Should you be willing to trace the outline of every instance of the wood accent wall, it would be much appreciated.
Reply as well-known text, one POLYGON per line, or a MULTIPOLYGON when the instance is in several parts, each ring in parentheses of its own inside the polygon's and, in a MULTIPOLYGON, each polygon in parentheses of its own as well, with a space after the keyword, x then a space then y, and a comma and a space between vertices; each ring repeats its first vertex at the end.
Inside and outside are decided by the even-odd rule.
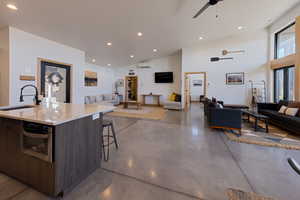
POLYGON ((35 81, 35 76, 27 75, 20 75, 20 80, 25 81, 35 81))
POLYGON ((271 69, 276 69, 285 67, 292 66, 296 64, 296 54, 291 54, 293 55, 286 56, 286 57, 274 60, 271 61, 271 69))
POLYGON ((296 56, 295 63, 296 61, 295 70, 295 99, 298 101, 300 101, 300 17, 299 15, 296 19, 296 56))

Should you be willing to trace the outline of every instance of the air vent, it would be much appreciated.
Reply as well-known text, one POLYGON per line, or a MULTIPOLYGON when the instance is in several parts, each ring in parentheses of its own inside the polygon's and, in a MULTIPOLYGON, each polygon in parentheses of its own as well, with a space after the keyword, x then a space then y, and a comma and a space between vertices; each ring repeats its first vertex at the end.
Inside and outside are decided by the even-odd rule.
POLYGON ((152 68, 150 66, 142 65, 138 66, 137 67, 137 68, 142 69, 147 69, 152 68))

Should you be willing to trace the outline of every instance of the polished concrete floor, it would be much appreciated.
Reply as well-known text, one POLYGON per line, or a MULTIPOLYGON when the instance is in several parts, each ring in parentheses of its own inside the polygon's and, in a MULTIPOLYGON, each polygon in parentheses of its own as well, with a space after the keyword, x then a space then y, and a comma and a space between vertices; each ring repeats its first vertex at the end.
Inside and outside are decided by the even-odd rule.
MULTIPOLYGON (((164 120, 159 121, 123 118, 114 118, 120 146, 119 150, 111 149, 110 161, 103 163, 102 168, 95 172, 63 199, 72 200, 142 200, 193 199, 226 200, 226 189, 231 188, 241 189, 245 191, 254 192, 281 200, 300 200, 300 176, 290 169, 286 161, 287 157, 293 157, 300 161, 300 151, 294 151, 232 142, 227 139, 222 132, 209 129, 205 125, 203 117, 203 111, 200 104, 194 104, 189 112, 168 111, 164 120)), ((51 199, 22 184, 17 181, 0 174, 0 199, 21 200, 38 200, 51 199)))

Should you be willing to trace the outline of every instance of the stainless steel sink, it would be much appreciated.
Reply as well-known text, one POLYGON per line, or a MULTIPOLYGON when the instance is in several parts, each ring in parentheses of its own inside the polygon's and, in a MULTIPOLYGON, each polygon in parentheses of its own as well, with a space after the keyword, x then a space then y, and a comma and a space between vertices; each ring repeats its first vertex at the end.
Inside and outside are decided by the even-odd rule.
POLYGON ((9 111, 23 109, 32 108, 35 106, 31 105, 23 105, 21 106, 6 107, 0 107, 0 111, 9 111))

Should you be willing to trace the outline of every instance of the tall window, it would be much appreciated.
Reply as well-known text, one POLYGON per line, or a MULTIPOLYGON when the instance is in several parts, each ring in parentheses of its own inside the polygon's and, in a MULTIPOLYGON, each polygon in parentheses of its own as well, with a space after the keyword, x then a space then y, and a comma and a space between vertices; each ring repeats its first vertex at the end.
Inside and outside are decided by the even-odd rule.
POLYGON ((276 76, 274 77, 275 83, 275 102, 277 102, 281 100, 287 100, 291 101, 295 100, 295 91, 294 93, 295 81, 294 79, 295 75, 295 67, 293 66, 291 67, 287 67, 279 69, 276 69, 274 75, 276 76))
POLYGON ((295 53, 296 46, 295 39, 295 23, 293 23, 291 24, 277 33, 275 35, 275 59, 283 58, 284 57, 295 53))
MULTIPOLYGON (((294 100, 295 98, 295 67, 293 66, 286 66, 286 67, 274 70, 274 98, 275 102, 277 102, 281 100, 294 100)), ((295 23, 291 24, 275 34, 275 59, 283 58, 284 57, 295 53, 296 48, 295 33, 295 23)))

